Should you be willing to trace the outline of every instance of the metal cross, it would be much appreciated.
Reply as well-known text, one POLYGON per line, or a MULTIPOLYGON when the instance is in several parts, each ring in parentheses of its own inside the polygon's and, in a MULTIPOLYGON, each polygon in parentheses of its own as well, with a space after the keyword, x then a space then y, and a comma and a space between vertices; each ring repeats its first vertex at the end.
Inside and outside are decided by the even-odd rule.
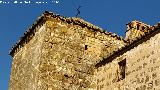
POLYGON ((80 10, 79 9, 83 6, 79 6, 77 9, 77 13, 76 16, 77 18, 80 14, 80 10))

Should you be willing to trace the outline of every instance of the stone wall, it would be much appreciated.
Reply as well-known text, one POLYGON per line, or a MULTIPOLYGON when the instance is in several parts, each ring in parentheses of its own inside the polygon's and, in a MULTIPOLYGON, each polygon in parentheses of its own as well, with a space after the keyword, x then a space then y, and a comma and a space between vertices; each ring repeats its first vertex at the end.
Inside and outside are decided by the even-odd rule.
POLYGON ((89 29, 86 27, 82 27, 78 25, 75 25, 72 23, 69 24, 60 20, 56 18, 51 18, 53 19, 49 19, 46 23, 46 29, 47 33, 45 33, 45 40, 43 44, 42 53, 42 61, 39 68, 41 72, 40 74, 41 76, 42 88, 47 88, 47 87, 53 90, 82 90, 86 89, 86 90, 95 88, 96 86, 95 79, 93 74, 94 70, 94 66, 97 61, 102 60, 105 55, 108 55, 113 51, 124 46, 124 42, 108 35, 108 36, 103 33, 89 29))
POLYGON ((126 37, 126 41, 116 35, 103 30, 81 19, 77 18, 65 18, 58 15, 53 15, 53 13, 45 12, 33 26, 29 30, 19 42, 12 48, 10 53, 13 57, 12 68, 9 85, 9 90, 160 90, 160 71, 159 73, 160 65, 160 45, 160 36, 159 32, 154 32, 154 28, 159 28, 159 26, 151 27, 145 24, 137 22, 128 24, 128 29, 126 37))
POLYGON ((117 39, 117 36, 112 35, 106 32, 97 31, 93 29, 94 26, 90 24, 92 28, 84 27, 82 25, 71 23, 75 21, 81 22, 86 24, 86 22, 82 20, 77 18, 72 18, 74 19, 69 18, 66 20, 73 20, 69 23, 61 20, 60 17, 47 17, 46 21, 40 29, 35 32, 34 37, 16 53, 14 54, 13 59, 12 69, 9 90, 81 90, 96 89, 96 80, 94 77, 94 65, 105 57, 111 55, 115 51, 125 46, 125 42, 121 39, 117 39))
POLYGON ((9 86, 9 90, 38 90, 39 78, 39 62, 40 64, 42 49, 41 51, 42 45, 44 38, 45 27, 44 25, 36 32, 35 32, 34 36, 25 46, 20 48, 19 52, 16 53, 13 58, 12 64, 12 68, 10 78, 9 86))
POLYGON ((132 49, 123 54, 121 54, 113 60, 110 62, 104 65, 97 68, 95 73, 97 80, 97 90, 160 90, 160 71, 159 73, 160 65, 160 42, 160 33, 156 34, 154 35, 156 36, 152 36, 149 40, 145 41, 132 49), (118 63, 123 60, 126 60, 125 74, 125 78, 124 79, 120 79, 120 67, 118 63))

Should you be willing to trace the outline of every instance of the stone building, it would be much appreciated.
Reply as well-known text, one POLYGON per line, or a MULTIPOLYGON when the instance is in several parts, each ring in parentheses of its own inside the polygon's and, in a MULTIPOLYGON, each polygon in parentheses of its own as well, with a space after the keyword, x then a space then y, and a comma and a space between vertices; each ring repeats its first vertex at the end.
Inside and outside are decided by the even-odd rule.
POLYGON ((160 90, 160 37, 160 24, 155 25, 151 26, 138 21, 133 21, 127 24, 126 36, 124 39, 115 34, 106 31, 79 18, 66 18, 51 12, 45 11, 35 22, 24 34, 16 44, 11 48, 10 54, 13 58, 12 67, 9 85, 9 90, 160 90))

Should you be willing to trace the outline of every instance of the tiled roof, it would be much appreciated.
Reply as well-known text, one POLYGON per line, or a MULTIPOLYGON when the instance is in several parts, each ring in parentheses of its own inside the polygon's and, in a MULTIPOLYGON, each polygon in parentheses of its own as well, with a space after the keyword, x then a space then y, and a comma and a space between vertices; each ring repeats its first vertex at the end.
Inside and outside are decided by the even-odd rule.
POLYGON ((31 39, 27 40, 28 37, 32 37, 33 35, 31 34, 34 34, 39 27, 45 22, 47 18, 56 18, 60 19, 60 20, 68 23, 68 24, 72 23, 76 25, 78 25, 82 27, 87 27, 89 29, 103 33, 107 35, 111 35, 110 36, 115 38, 119 40, 121 40, 125 42, 126 42, 123 38, 114 33, 108 32, 90 23, 85 21, 82 19, 73 17, 71 18, 66 18, 61 16, 57 14, 55 14, 51 12, 46 11, 39 17, 38 18, 32 25, 24 34, 19 40, 11 49, 9 53, 12 57, 14 53, 18 51, 15 51, 19 48, 23 47, 23 46, 22 42, 27 41, 28 41, 31 39))
POLYGON ((107 57, 106 57, 102 60, 98 62, 95 66, 95 67, 99 67, 106 64, 106 63, 110 62, 116 57, 122 53, 126 51, 124 50, 129 50, 136 46, 138 42, 142 41, 144 39, 149 39, 146 37, 149 37, 150 39, 151 35, 152 34, 156 34, 154 33, 158 31, 159 33, 160 31, 160 23, 157 24, 153 26, 150 26, 149 31, 148 29, 146 33, 145 31, 145 34, 140 37, 135 39, 132 43, 125 43, 127 44, 123 47, 119 49, 107 57))

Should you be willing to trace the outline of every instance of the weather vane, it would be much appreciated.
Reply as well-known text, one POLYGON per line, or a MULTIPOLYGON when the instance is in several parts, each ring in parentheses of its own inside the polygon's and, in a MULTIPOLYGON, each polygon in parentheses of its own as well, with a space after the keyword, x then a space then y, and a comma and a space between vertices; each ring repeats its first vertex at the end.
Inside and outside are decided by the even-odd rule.
POLYGON ((76 16, 77 18, 80 14, 80 10, 79 9, 83 6, 79 6, 77 9, 77 13, 76 16))

